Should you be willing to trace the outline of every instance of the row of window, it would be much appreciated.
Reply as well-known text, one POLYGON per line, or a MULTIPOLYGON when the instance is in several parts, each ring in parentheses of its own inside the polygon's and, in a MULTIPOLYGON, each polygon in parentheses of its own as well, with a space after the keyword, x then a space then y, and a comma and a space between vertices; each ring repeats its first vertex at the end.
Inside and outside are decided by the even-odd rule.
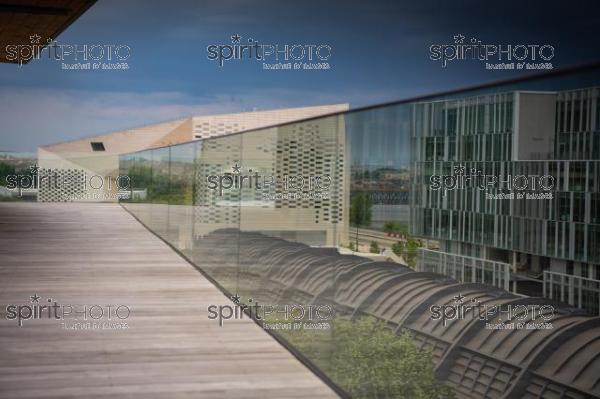
MULTIPOLYGON (((521 182, 523 176, 531 181, 535 179, 538 184, 543 176, 551 176, 541 181, 545 185, 552 184, 552 191, 600 192, 600 161, 522 161, 502 162, 492 161, 486 162, 479 161, 475 162, 419 162, 413 163, 414 174, 413 178, 414 184, 432 186, 432 178, 444 179, 448 183, 452 183, 453 179, 466 181, 466 187, 474 187, 486 177, 488 183, 493 183, 493 178, 496 178, 496 185, 487 184, 487 189, 506 188, 508 180, 512 181, 519 180, 517 186, 523 187, 521 182)), ((540 191, 540 186, 530 183, 527 187, 531 187, 532 192, 540 191)))
POLYGON ((589 159, 600 160, 600 130, 592 132, 564 133, 559 133, 558 136, 556 152, 559 159, 589 159))
POLYGON ((431 136, 457 136, 502 133, 511 133, 513 128, 513 93, 489 95, 457 100, 448 100, 429 103, 418 103, 413 105, 413 131, 412 136, 426 137, 431 136))
POLYGON ((562 133, 573 133, 589 131, 595 128, 597 130, 600 126, 600 101, 598 101, 600 90, 597 88, 590 88, 581 90, 562 92, 558 94, 556 113, 556 118, 557 132, 562 133))
POLYGON ((468 161, 495 161, 510 160, 512 157, 512 134, 508 133, 500 134, 481 134, 466 136, 446 136, 412 138, 412 154, 417 160, 432 161, 455 161, 459 160, 468 161))
POLYGON ((529 193, 522 198, 514 196, 509 198, 499 197, 492 197, 499 195, 499 190, 487 191, 475 189, 447 191, 445 194, 442 190, 434 191, 423 185, 419 187, 413 187, 413 206, 416 207, 465 211, 488 214, 521 217, 536 219, 596 224, 600 224, 600 193, 560 192, 551 192, 552 198, 539 198, 533 199, 528 197, 529 193))
POLYGON ((524 218, 447 210, 418 208, 413 210, 412 229, 414 234, 433 238, 439 240, 450 240, 459 241, 545 256, 583 261, 594 263, 600 263, 600 225, 528 219, 524 218))

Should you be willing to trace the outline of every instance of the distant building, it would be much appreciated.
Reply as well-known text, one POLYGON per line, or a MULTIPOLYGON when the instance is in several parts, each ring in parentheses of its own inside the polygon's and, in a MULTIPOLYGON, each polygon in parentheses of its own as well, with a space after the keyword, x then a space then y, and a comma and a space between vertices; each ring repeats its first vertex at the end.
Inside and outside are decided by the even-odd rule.
POLYGON ((411 230, 416 235, 441 242, 442 254, 423 251, 421 266, 428 270, 442 271, 464 281, 490 282, 499 286, 507 286, 506 273, 493 262, 509 265, 512 291, 528 295, 541 295, 584 308, 596 315, 600 310, 600 91, 597 86, 582 89, 556 92, 535 92, 517 91, 413 104, 412 112, 412 143, 414 175, 411 208, 413 216, 411 230), (510 180, 518 176, 552 176, 551 198, 532 199, 529 195, 545 191, 530 184, 523 190, 524 198, 501 198, 502 188, 489 185, 484 189, 473 186, 454 189, 432 189, 431 176, 454 178, 474 174, 498 177, 497 184, 506 186, 510 180))
POLYGON ((114 132, 56 144, 41 146, 38 150, 38 163, 40 176, 48 176, 40 184, 38 198, 39 202, 70 201, 104 201, 115 202, 118 198, 118 186, 127 184, 125 179, 118 180, 119 172, 119 155, 191 141, 224 135, 324 115, 349 109, 349 104, 337 104, 320 106, 237 113, 183 118, 177 120, 114 132))

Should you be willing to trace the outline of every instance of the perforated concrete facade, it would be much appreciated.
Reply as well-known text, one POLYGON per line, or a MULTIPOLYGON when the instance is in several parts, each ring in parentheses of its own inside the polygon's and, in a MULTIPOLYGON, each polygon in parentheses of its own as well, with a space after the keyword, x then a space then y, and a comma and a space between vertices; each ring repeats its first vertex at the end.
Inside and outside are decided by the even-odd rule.
MULTIPOLYGON (((346 110, 349 108, 348 104, 330 105, 247 112, 205 116, 196 116, 99 135, 52 145, 43 146, 38 149, 38 166, 43 169, 56 171, 61 174, 77 171, 88 176, 98 176, 104 180, 117 179, 119 172, 118 155, 154 148, 225 135, 251 129, 255 129, 346 110), (103 151, 94 151, 91 143, 102 143, 103 151)), ((73 183, 60 189, 56 188, 40 187, 37 201, 50 202, 64 202, 66 197, 69 201, 115 202, 119 199, 116 187, 98 189, 90 191, 88 186, 82 193, 81 188, 74 187, 73 183), (73 192, 79 193, 73 198, 73 192)))

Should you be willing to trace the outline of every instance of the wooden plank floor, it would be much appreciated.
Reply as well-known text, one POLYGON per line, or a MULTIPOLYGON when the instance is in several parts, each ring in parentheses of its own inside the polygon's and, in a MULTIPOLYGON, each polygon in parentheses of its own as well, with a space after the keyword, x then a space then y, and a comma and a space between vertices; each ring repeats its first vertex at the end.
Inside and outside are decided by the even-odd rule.
POLYGON ((319 398, 338 397, 326 385, 263 330, 248 319, 227 322, 223 328, 207 317, 206 305, 231 303, 228 299, 196 270, 140 224, 117 204, 72 204, 0 203, 0 398, 319 398), (49 297, 61 304, 118 304, 131 308, 127 330, 67 330, 56 320, 26 320, 20 328, 16 320, 6 320, 8 304, 29 305, 33 294, 40 295, 42 303, 49 297))

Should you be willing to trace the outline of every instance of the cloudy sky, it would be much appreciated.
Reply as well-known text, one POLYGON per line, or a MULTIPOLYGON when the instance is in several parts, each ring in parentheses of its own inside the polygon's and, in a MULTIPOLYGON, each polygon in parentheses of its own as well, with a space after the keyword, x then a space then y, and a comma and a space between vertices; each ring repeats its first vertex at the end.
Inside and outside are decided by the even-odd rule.
POLYGON ((523 75, 525 71, 489 71, 478 61, 450 63, 446 68, 429 58, 429 47, 434 44, 451 44, 458 33, 491 44, 549 44, 555 47, 554 66, 559 68, 598 60, 600 56, 597 42, 600 13, 595 1, 498 1, 494 3, 478 1, 339 1, 223 0, 219 1, 99 0, 94 6, 56 39, 63 44, 127 44, 132 50, 128 71, 84 71, 62 70, 59 62, 45 58, 33 61, 21 67, 11 64, 0 64, 0 150, 33 151, 40 145, 192 115, 345 102, 357 107, 523 75), (330 71, 264 71, 259 63, 251 61, 225 63, 222 68, 207 58, 207 45, 231 44, 230 36, 235 34, 264 43, 281 44, 326 44, 331 46, 330 71))

